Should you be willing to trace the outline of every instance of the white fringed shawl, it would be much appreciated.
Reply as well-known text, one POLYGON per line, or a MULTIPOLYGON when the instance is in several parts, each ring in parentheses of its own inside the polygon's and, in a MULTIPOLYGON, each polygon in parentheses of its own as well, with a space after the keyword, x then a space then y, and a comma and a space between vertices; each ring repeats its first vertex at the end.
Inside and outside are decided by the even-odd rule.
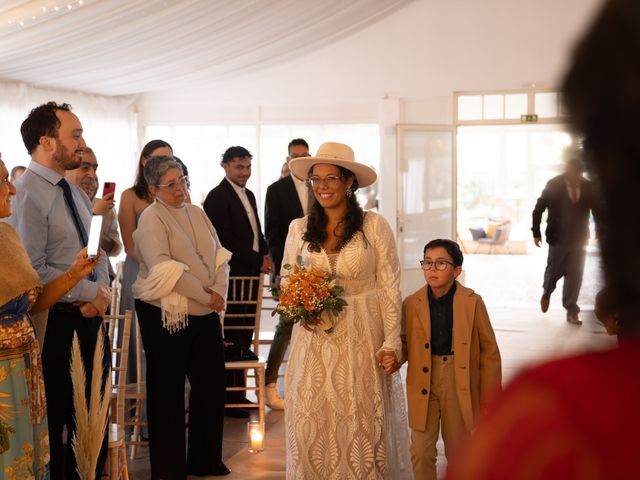
POLYGON ((188 298, 172 290, 184 272, 190 270, 186 264, 172 260, 168 260, 160 263, 151 268, 147 277, 143 279, 139 277, 132 286, 134 297, 146 301, 152 301, 160 299, 163 325, 170 333, 174 333, 184 328, 188 325, 188 298))

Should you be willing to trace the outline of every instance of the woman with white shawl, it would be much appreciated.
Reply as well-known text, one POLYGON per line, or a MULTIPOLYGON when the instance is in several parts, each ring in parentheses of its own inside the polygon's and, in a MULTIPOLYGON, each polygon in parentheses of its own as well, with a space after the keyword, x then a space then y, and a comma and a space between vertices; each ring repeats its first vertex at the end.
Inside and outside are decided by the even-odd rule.
POLYGON ((172 157, 163 156, 150 158, 144 167, 144 175, 155 200, 141 215, 137 229, 133 235, 137 255, 140 260, 140 270, 133 288, 138 319, 147 362, 146 376, 151 472, 153 479, 186 479, 187 475, 205 476, 230 474, 222 459, 222 448, 225 384, 222 330, 219 314, 225 307, 231 253, 221 246, 215 229, 201 208, 185 202, 187 180, 179 164, 172 157), (185 377, 190 382, 188 452, 185 444, 184 397, 185 377))

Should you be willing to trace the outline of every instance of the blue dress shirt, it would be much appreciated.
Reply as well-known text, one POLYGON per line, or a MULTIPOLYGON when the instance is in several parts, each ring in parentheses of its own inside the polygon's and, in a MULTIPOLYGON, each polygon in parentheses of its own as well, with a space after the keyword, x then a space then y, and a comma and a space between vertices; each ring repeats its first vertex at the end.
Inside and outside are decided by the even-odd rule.
MULTIPOLYGON (((47 283, 60 275, 73 264, 78 253, 83 247, 71 212, 65 201, 62 188, 56 184, 62 177, 59 173, 31 160, 27 170, 16 182, 16 195, 12 201, 12 215, 4 220, 16 229, 30 258, 33 267, 38 273, 42 284, 47 283)), ((59 301, 68 303, 93 301, 97 293, 97 283, 84 278, 59 301)), ((92 205, 86 194, 71 182, 70 188, 85 230, 89 233, 92 217, 92 205)), ((103 253, 95 270, 98 283, 109 285, 107 261, 107 255, 103 253)))

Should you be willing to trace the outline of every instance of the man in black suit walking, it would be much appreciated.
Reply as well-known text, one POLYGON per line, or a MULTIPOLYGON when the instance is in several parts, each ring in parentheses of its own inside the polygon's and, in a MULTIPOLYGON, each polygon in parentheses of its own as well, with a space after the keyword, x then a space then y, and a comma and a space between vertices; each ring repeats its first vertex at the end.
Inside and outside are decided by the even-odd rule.
MULTIPOLYGON (((307 213, 313 198, 306 184, 291 175, 287 175, 269 186, 266 193, 265 210, 265 234, 270 253, 275 264, 275 271, 272 275, 272 283, 277 284, 281 267, 286 239, 291 221, 301 217, 307 213)), ((266 403, 272 410, 283 410, 285 405, 276 388, 279 369, 290 341, 293 323, 279 320, 268 356, 265 378, 266 388, 266 403)), ((304 139, 298 138, 291 141, 288 146, 287 164, 293 158, 309 156, 309 145, 304 139)))
POLYGON ((573 324, 580 325, 579 313, 580 309, 577 302, 582 282, 585 258, 585 247, 589 237, 589 214, 593 212, 597 227, 599 222, 598 196, 594 184, 583 177, 583 167, 581 159, 574 155, 567 163, 564 173, 553 178, 548 182, 536 204, 532 214, 533 222, 532 230, 535 245, 540 248, 542 243, 540 228, 542 213, 548 209, 547 225, 545 233, 549 249, 543 284, 543 293, 540 301, 542 312, 548 310, 551 295, 559 279, 564 276, 563 305, 567 312, 567 321, 573 324))
MULTIPOLYGON (((230 276, 258 276, 265 273, 272 274, 274 267, 261 228, 254 194, 246 188, 246 184, 251 175, 252 156, 248 150, 240 146, 227 148, 222 157, 221 165, 225 171, 225 177, 220 184, 210 191, 204 202, 204 209, 217 232, 222 245, 233 253, 230 263, 230 276)), ((241 347, 249 349, 252 338, 252 331, 227 331, 224 338, 241 347)), ((244 375, 242 371, 227 373, 227 382, 229 386, 244 386, 244 375)), ((231 403, 244 403, 248 402, 238 391, 228 394, 227 401, 231 403)), ((228 409, 227 416, 249 417, 249 411, 240 409, 228 409)), ((242 326, 253 320, 234 319, 233 325, 242 326)), ((228 307, 227 313, 237 313, 228 307)), ((259 292, 250 292, 253 297, 259 292)), ((231 324, 228 320, 227 325, 231 324)))

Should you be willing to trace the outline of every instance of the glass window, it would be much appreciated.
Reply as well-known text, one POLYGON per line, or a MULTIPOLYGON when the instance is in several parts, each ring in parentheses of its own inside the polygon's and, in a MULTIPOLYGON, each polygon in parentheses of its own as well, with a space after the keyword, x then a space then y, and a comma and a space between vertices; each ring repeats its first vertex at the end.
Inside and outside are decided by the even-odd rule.
POLYGON ((490 219, 506 219, 512 222, 510 240, 523 241, 530 239, 531 212, 546 182, 562 170, 563 151, 571 141, 570 136, 557 125, 503 125, 499 126, 467 126, 458 128, 457 139, 457 219, 458 231, 463 239, 471 239, 469 228, 480 227, 486 229, 490 219))
POLYGON ((502 119, 504 118, 504 95, 485 95, 484 98, 483 115, 483 119, 487 120, 502 119))
POLYGON ((534 112, 541 118, 549 118, 558 116, 558 94, 554 92, 548 92, 546 93, 536 93, 534 97, 534 112))
POLYGON ((519 119, 521 115, 528 114, 528 104, 527 93, 521 94, 509 94, 505 95, 505 119, 519 119))
MULTIPOLYGON (((162 138, 172 145, 174 152, 188 167, 191 185, 191 198, 193 203, 202 205, 209 191, 224 179, 224 171, 220 164, 222 154, 229 146, 239 145, 248 149, 253 156, 252 167, 252 175, 247 186, 255 194, 259 213, 261 220, 264 212, 264 199, 267 187, 280 178, 281 169, 287 157, 287 145, 293 138, 303 138, 310 144, 310 153, 314 154, 321 143, 327 141, 335 141, 349 144, 354 150, 358 160, 370 165, 379 172, 380 164, 380 144, 378 124, 332 124, 328 125, 226 125, 201 125, 147 126, 145 130, 145 142, 154 138, 162 138)), ((364 208, 377 205, 377 186, 367 189, 359 190, 357 194, 364 208)))
POLYGON ((481 120, 483 112, 482 101, 482 95, 465 95, 458 97, 458 120, 481 120))

